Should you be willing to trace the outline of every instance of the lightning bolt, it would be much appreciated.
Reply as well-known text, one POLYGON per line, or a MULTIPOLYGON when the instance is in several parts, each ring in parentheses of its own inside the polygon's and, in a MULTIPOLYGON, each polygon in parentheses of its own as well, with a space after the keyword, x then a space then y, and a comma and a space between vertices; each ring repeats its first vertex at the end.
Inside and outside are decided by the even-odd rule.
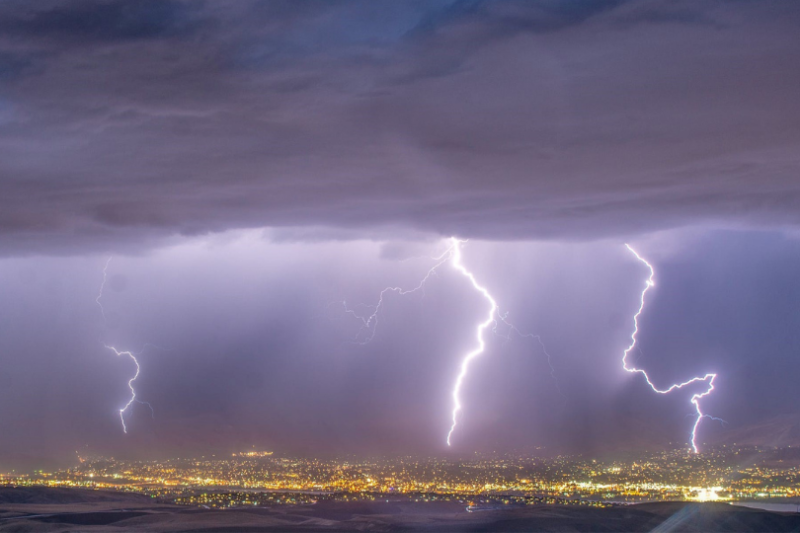
POLYGON ((467 375, 470 363, 475 358, 482 354, 485 350, 484 331, 497 321, 496 316, 499 316, 498 305, 486 288, 479 284, 472 273, 463 266, 460 243, 454 236, 451 240, 453 249, 451 265, 469 280, 474 289, 482 295, 489 304, 489 311, 486 319, 477 326, 476 331, 477 347, 463 357, 462 361, 452 394, 454 407, 452 413, 452 424, 446 439, 447 445, 451 447, 451 437, 457 425, 458 415, 462 409, 460 398, 460 392, 463 382, 467 375))
POLYGON ((691 445, 694 452, 698 453, 699 449, 696 444, 697 431, 703 418, 719 419, 703 413, 699 401, 710 394, 714 389, 714 381, 717 376, 717 373, 709 373, 702 377, 695 377, 682 383, 673 384, 666 389, 660 389, 653 383, 645 370, 628 365, 627 357, 636 345, 639 328, 638 320, 644 309, 645 301, 645 296, 648 290, 655 285, 654 280, 655 272, 653 266, 630 246, 626 243, 627 249, 641 262, 648 267, 650 273, 640 297, 640 305, 634 317, 634 327, 631 337, 631 343, 623 353, 622 361, 624 370, 633 373, 639 373, 643 375, 647 383, 654 392, 661 394, 666 394, 674 390, 679 389, 696 382, 705 382, 708 386, 704 392, 693 394, 690 401, 694 406, 697 414, 691 433, 691 445))
POLYGON ((114 347, 109 345, 105 345, 106 348, 114 352, 118 356, 128 356, 134 363, 136 367, 136 371, 133 377, 128 382, 128 386, 132 395, 123 408, 119 410, 119 414, 124 433, 127 433, 127 428, 124 415, 134 402, 146 405, 151 409, 151 415, 154 414, 152 406, 148 403, 136 399, 136 392, 133 384, 140 374, 140 365, 137 359, 137 355, 130 351, 119 351, 114 347))
POLYGON ((101 284, 99 290, 98 294, 95 300, 96 304, 99 306, 104 322, 107 323, 105 311, 103 306, 101 302, 103 295, 104 289, 107 279, 107 271, 110 263, 113 257, 109 257, 106 262, 102 271, 103 276, 101 284))
MULTIPOLYGON (((530 338, 536 340, 546 358, 550 371, 550 375, 560 396, 565 399, 565 397, 559 385, 552 359, 552 355, 548 351, 540 335, 531 333, 524 333, 518 329, 515 325, 508 320, 508 312, 502 313, 503 314, 498 313, 498 318, 512 331, 521 338, 530 338)), ((493 333, 505 339, 506 342, 510 341, 510 334, 506 335, 499 335, 496 326, 493 330, 493 333)))
POLYGON ((346 301, 342 302, 345 313, 350 314, 362 322, 362 325, 355 337, 354 343, 363 345, 367 344, 373 340, 377 329, 379 313, 384 303, 384 297, 391 292, 402 296, 414 293, 422 290, 427 282, 436 272, 439 268, 449 260, 453 253, 453 245, 451 244, 442 254, 437 257, 433 258, 437 263, 429 269, 418 285, 411 289, 406 289, 395 286, 390 286, 385 288, 380 292, 377 304, 372 306, 373 310, 372 314, 366 317, 358 314, 353 310, 348 307, 346 301), (365 330, 371 333, 363 340, 359 340, 362 334, 365 330))
MULTIPOLYGON (((133 384, 138 377, 141 369, 137 357, 150 345, 148 344, 143 347, 139 354, 135 354, 130 351, 121 351, 112 346, 105 344, 106 348, 113 351, 118 356, 127 356, 134 362, 136 369, 134 376, 128 381, 128 386, 131 392, 131 398, 119 412, 124 434, 128 434, 124 416, 133 403, 139 403, 147 406, 151 412, 151 416, 155 417, 152 405, 146 402, 136 399, 136 393, 133 384)), ((102 271, 103 275, 98 294, 95 300, 100 309, 104 321, 107 325, 105 310, 101 302, 108 275, 108 269, 113 257, 109 257, 106 262, 102 271)))
POLYGON ((452 237, 448 240, 449 244, 443 253, 437 257, 433 258, 436 262, 417 285, 410 290, 395 286, 386 287, 380 292, 377 304, 370 307, 374 310, 370 316, 361 316, 342 302, 345 312, 360 320, 362 325, 355 337, 354 342, 361 345, 371 342, 375 336, 379 316, 387 295, 391 293, 406 295, 422 290, 427 282, 445 263, 450 262, 451 266, 469 280, 473 288, 483 296, 490 304, 490 310, 486 320, 477 325, 476 332, 478 347, 464 356, 452 395, 454 403, 452 415, 452 424, 446 440, 449 447, 451 443, 451 438, 457 424, 458 416, 461 411, 460 392, 463 382, 467 375, 470 362, 485 351, 484 333, 491 325, 493 333, 510 341, 510 331, 523 338, 533 338, 538 342, 546 358, 559 393, 563 397, 555 375, 555 369, 552 363, 552 359, 539 335, 521 332, 515 325, 508 320, 508 313, 502 314, 498 305, 486 288, 480 285, 472 273, 467 270, 462 261, 461 246, 465 241, 452 237), (509 335, 499 335, 497 331, 499 321, 508 327, 509 335), (369 336, 360 341, 361 335, 365 330, 370 332, 369 336))

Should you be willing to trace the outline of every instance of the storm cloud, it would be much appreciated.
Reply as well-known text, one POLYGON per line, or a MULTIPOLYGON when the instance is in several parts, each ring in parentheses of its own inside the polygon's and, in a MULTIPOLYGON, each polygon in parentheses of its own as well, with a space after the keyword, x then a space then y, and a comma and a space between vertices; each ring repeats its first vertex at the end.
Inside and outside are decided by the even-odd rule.
POLYGON ((251 227, 288 228, 283 237, 313 236, 316 231, 346 235, 451 235, 496 239, 590 239, 692 225, 794 227, 800 220, 800 161, 799 38, 800 10, 796 2, 451 1, 431 2, 108 2, 3 2, 0 12, 0 254, 123 251, 156 246, 173 237, 251 227))

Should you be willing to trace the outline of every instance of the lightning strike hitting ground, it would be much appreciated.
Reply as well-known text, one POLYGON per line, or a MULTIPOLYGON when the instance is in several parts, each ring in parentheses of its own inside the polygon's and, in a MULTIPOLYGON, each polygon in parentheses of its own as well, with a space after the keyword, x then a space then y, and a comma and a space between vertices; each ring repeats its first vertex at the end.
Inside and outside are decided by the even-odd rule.
POLYGON ((495 322, 498 315, 498 305, 487 290, 478 283, 473 274, 466 269, 462 262, 460 243, 456 238, 451 238, 453 251, 451 264, 457 270, 467 277, 475 290, 481 293, 490 305, 487 318, 476 327, 476 335, 478 346, 464 356, 452 394, 454 406, 452 413, 452 424, 446 439, 447 445, 451 446, 451 437, 457 425, 458 415, 462 408, 459 395, 462 384, 468 372, 469 365, 472 360, 484 352, 485 348, 484 331, 495 322))
POLYGON ((148 403, 136 399, 136 393, 132 383, 138 378, 140 371, 140 366, 135 354, 130 351, 118 351, 114 346, 105 345, 106 348, 113 351, 118 356, 128 356, 134 363, 136 367, 135 375, 128 381, 128 386, 131 392, 131 397, 122 409, 118 410, 124 433, 127 433, 127 428, 124 417, 125 413, 131 406, 134 402, 146 405, 150 408, 152 415, 153 411, 152 406, 148 403))
POLYGON ((106 317, 104 308, 101 302, 103 295, 104 288, 107 280, 107 271, 110 263, 113 257, 109 257, 106 262, 103 269, 102 273, 103 275, 102 282, 100 286, 98 294, 95 300, 101 311, 104 322, 106 322, 106 317))
MULTIPOLYGON (((104 345, 107 349, 111 350, 118 356, 126 355, 133 361, 136 367, 135 375, 128 381, 128 386, 131 392, 131 398, 122 409, 118 410, 124 433, 127 433, 127 427, 125 423, 124 414, 134 402, 146 405, 150 410, 154 418, 154 411, 151 404, 136 399, 136 394, 132 383, 138 378, 140 371, 140 366, 135 353, 128 351, 118 351, 114 346, 104 345)), ((112 257, 108 257, 103 269, 103 278, 95 301, 100 308, 104 321, 107 325, 105 312, 101 300, 103 296, 104 288, 107 281, 108 270, 112 257)), ((142 351, 147 348, 152 345, 145 345, 142 351)))
POLYGON ((552 363, 552 359, 539 335, 528 333, 523 333, 512 323, 508 319, 508 313, 501 314, 498 306, 487 290, 479 284, 471 272, 463 265, 460 246, 463 242, 452 236, 448 241, 449 245, 441 255, 435 258, 436 264, 430 268, 418 285, 411 289, 404 289, 400 287, 387 287, 381 291, 377 304, 372 306, 373 312, 368 316, 361 316, 347 306, 346 302, 342 302, 345 312, 360 320, 362 325, 355 337, 354 343, 365 345, 374 339, 379 315, 384 302, 384 296, 391 292, 401 295, 406 295, 422 290, 426 283, 436 272, 440 267, 449 261, 453 268, 469 279, 474 289, 483 295, 491 305, 490 311, 486 320, 477 326, 476 332, 478 347, 464 356, 452 395, 454 403, 454 408, 452 414, 452 425, 447 435, 447 445, 451 446, 451 438, 457 424, 459 414, 462 409, 460 398, 460 389, 467 374, 470 361, 485 351, 485 345, 484 334, 486 329, 493 325, 492 330, 495 334, 509 340, 512 331, 520 337, 536 339, 547 359, 551 376, 555 381, 559 394, 563 397, 562 393, 555 375, 555 369, 552 363), (509 329, 509 335, 499 335, 497 331, 498 322, 503 322, 509 329), (366 330, 370 332, 369 336, 361 340, 361 333, 366 330))
POLYGON ((635 251, 630 245, 626 243, 627 249, 634 254, 637 259, 648 267, 650 274, 640 298, 640 306, 634 317, 634 329, 631 335, 631 345, 624 351, 622 361, 624 369, 629 372, 642 374, 650 388, 660 394, 665 394, 696 382, 706 382, 708 387, 704 392, 694 394, 690 401, 694 405, 697 415, 691 434, 691 442, 692 448, 695 453, 699 452, 696 442, 697 431, 701 420, 705 417, 720 420, 703 413, 700 406, 700 400, 711 393, 714 389, 714 380, 718 374, 709 373, 702 377, 695 377, 685 382, 672 385, 666 389, 659 389, 653 384, 645 370, 639 369, 628 365, 627 358, 637 343, 637 335, 639 330, 638 319, 643 311, 646 293, 654 284, 654 269, 652 265, 635 251))

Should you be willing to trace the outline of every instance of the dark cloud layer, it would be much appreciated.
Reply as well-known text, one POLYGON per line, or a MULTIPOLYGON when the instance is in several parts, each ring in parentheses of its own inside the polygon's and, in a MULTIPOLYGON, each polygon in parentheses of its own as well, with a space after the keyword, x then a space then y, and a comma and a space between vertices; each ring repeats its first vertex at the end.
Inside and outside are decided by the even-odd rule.
POLYGON ((135 2, 45 2, 36 6, 14 5, 6 11, 0 28, 6 35, 19 37, 34 42, 38 41, 61 44, 90 45, 100 42, 118 42, 141 39, 162 38, 179 35, 189 26, 186 22, 189 17, 189 6, 183 2, 167 0, 142 0, 135 2))
POLYGON ((441 2, 98 2, 4 2, 0 7, 0 245, 4 255, 140 248, 179 234, 195 234, 241 227, 319 227, 363 234, 439 233, 498 239, 553 237, 579 239, 696 224, 797 226, 800 201, 800 105, 797 100, 800 8, 794 1, 623 2, 619 1, 441 2))

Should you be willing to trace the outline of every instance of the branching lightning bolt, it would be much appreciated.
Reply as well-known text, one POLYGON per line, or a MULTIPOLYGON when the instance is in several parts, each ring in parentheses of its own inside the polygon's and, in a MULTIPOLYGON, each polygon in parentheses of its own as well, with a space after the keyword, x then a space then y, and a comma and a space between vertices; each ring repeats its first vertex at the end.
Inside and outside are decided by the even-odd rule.
MULTIPOLYGON (((518 329, 515 325, 508 320, 508 312, 500 314, 498 311, 498 318, 512 331, 522 338, 531 338, 536 340, 546 358, 550 371, 550 375, 554 382, 559 395, 564 399, 564 395, 559 385, 551 355, 548 351, 540 335, 532 333, 524 333, 518 329)), ((510 339, 510 335, 499 335, 496 326, 493 330, 493 333, 503 338, 508 342, 510 339)))
POLYGON ((454 407, 452 413, 452 424, 446 439, 447 445, 451 446, 451 437, 457 425, 458 415, 462 409, 460 398, 460 391, 469 369, 470 362, 485 351, 484 331, 495 322, 498 315, 498 305, 486 288, 479 284, 472 273, 467 270, 462 262, 460 243, 456 238, 450 238, 453 245, 452 259, 451 263, 453 267, 467 277, 475 290, 482 294, 489 304, 489 311, 486 319, 477 326, 476 335, 478 346, 464 356, 455 384, 452 394, 454 407))
POLYGON ((454 248, 452 244, 441 254, 433 259, 437 262, 427 272, 418 285, 411 289, 406 289, 395 286, 386 287, 380 292, 378 302, 373 308, 372 314, 366 317, 358 314, 353 310, 348 307, 346 301, 342 302, 345 312, 353 316, 361 321, 362 325, 355 337, 354 343, 365 345, 372 341, 375 336, 378 323, 378 319, 380 311, 384 303, 384 297, 389 293, 394 293, 402 296, 414 293, 423 289, 427 281, 434 275, 438 268, 444 264, 449 260, 453 253, 454 248), (361 340, 361 333, 366 330, 370 332, 369 336, 361 340))
POLYGON ((652 265, 633 249, 630 245, 626 243, 627 248, 637 259, 648 267, 650 274, 640 298, 640 305, 634 317, 634 327, 631 337, 631 343, 623 354, 622 363, 625 370, 632 373, 639 373, 643 375, 647 383, 655 393, 665 394, 696 382, 707 382, 707 389, 701 393, 695 393, 690 400, 694 406, 697 414, 691 433, 691 445, 694 452, 699 452, 696 442, 697 430, 703 418, 719 419, 703 413, 699 401, 710 394, 714 389, 714 381, 717 376, 717 373, 709 373, 702 377, 695 377, 682 383, 673 384, 666 389, 659 389, 653 383, 645 370, 628 365, 627 358, 636 345, 639 328, 638 320, 644 308, 646 292, 653 286, 655 273, 652 265))
MULTIPOLYGON (((451 266, 468 279, 475 290, 481 294, 490 305, 489 312, 486 319, 476 326, 477 347, 464 355, 452 394, 453 401, 452 424, 446 438, 447 445, 451 446, 451 439, 458 422, 458 416, 462 408, 460 397, 460 391, 468 372, 471 361, 482 354, 486 347, 484 336, 486 329, 494 323, 493 332, 497 335, 497 326, 498 320, 502 322, 512 331, 522 338, 532 338, 537 340, 547 360, 554 381, 559 394, 563 397, 562 393, 557 381, 551 355, 547 350, 540 336, 532 333, 523 333, 512 323, 508 319, 508 313, 500 313, 499 306, 486 288, 479 284, 474 276, 463 264, 460 245, 464 242, 452 237, 451 242, 451 266)), ((510 336, 504 336, 508 340, 510 336)))
POLYGON ((508 320, 508 313, 502 314, 498 305, 486 288, 480 285, 474 276, 463 264, 460 246, 465 242, 451 236, 448 246, 442 254, 434 258, 436 262, 414 288, 409 289, 393 286, 386 287, 380 292, 377 304, 369 307, 374 311, 368 316, 361 316, 342 302, 345 312, 360 320, 362 325, 355 337, 354 342, 361 345, 371 342, 375 337, 379 314, 384 303, 384 297, 390 293, 405 295, 422 290, 428 281, 445 263, 450 262, 451 266, 469 280, 473 288, 483 296, 491 305, 487 319, 477 326, 476 332, 478 347, 464 356, 452 395, 454 403, 452 415, 452 425, 447 435, 447 444, 451 446, 451 438, 457 424, 458 416, 462 408, 460 400, 460 391, 471 361, 485 351, 484 331, 491 326, 494 333, 509 341, 511 335, 500 335, 497 331, 498 322, 502 322, 508 327, 508 331, 513 332, 522 338, 533 338, 538 342, 546 358, 559 393, 563 396, 557 381, 551 355, 548 352, 540 336, 530 333, 524 333, 508 320), (363 331, 370 331, 369 336, 362 339, 363 331))
POLYGON ((125 413, 131 406, 134 402, 143 404, 148 406, 153 414, 153 409, 150 404, 136 399, 136 393, 133 384, 140 374, 140 365, 136 357, 137 355, 130 351, 119 351, 114 347, 109 345, 105 345, 106 348, 113 351, 118 356, 128 356, 134 363, 136 367, 135 375, 128 381, 128 386, 132 395, 129 400, 122 409, 118 410, 124 433, 127 433, 127 428, 124 417, 125 413))

